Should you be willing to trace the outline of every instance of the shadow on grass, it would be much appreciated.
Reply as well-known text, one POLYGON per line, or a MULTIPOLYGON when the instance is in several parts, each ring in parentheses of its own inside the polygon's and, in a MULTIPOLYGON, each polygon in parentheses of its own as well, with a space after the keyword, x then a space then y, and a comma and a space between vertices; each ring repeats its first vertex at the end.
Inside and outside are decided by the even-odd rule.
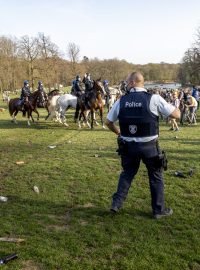
POLYGON ((85 132, 89 131, 93 132, 100 131, 111 132, 107 129, 104 129, 100 126, 92 128, 94 129, 87 128, 89 127, 84 127, 80 129, 78 127, 75 123, 67 123, 70 125, 67 127, 58 123, 46 121, 42 122, 40 120, 38 121, 35 120, 34 124, 31 120, 31 126, 28 126, 27 124, 27 120, 25 119, 23 120, 17 120, 18 124, 13 123, 11 120, 0 120, 0 128, 3 129, 22 129, 26 128, 31 129, 54 129, 63 129, 67 131, 76 131, 85 132))
POLYGON ((86 222, 91 225, 99 224, 100 221, 102 226, 104 222, 109 224, 110 221, 119 222, 121 227, 122 223, 126 224, 127 218, 136 220, 141 219, 152 219, 152 216, 150 212, 148 213, 137 209, 129 208, 121 209, 119 213, 114 214, 110 211, 109 206, 106 208, 98 206, 91 204, 87 204, 79 205, 81 204, 70 205, 66 202, 54 202, 41 200, 37 199, 38 195, 37 194, 35 199, 29 199, 21 198, 17 196, 9 196, 7 203, 3 205, 1 212, 2 222, 4 218, 10 221, 13 220, 13 222, 20 223, 26 232, 26 224, 31 224, 40 220, 53 216, 55 220, 59 223, 60 217, 63 217, 63 222, 69 225, 79 225, 82 219, 86 222))

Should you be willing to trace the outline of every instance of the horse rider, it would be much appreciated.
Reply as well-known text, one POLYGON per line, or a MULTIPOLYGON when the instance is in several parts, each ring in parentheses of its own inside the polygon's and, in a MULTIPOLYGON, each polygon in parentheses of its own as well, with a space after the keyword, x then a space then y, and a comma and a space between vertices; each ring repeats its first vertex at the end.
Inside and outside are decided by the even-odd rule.
POLYGON ((48 98, 48 97, 44 90, 43 86, 43 82, 40 80, 39 79, 38 84, 37 90, 40 91, 41 95, 37 98, 39 98, 38 101, 39 105, 41 105, 41 107, 45 106, 45 102, 47 102, 48 98))
POLYGON ((24 106, 25 102, 28 102, 28 99, 31 94, 30 87, 29 89, 29 84, 28 80, 25 80, 24 83, 24 85, 21 90, 21 94, 20 98, 22 109, 23 112, 24 110, 24 106))
POLYGON ((93 87, 93 82, 92 82, 90 73, 85 73, 84 77, 82 81, 85 85, 85 105, 86 103, 89 107, 90 106, 89 101, 89 94, 90 94, 93 87))
POLYGON ((127 93, 127 84, 125 80, 124 80, 120 82, 120 91, 121 91, 123 95, 127 93))
POLYGON ((90 73, 85 73, 84 77, 82 81, 85 85, 85 93, 90 92, 92 88, 93 84, 92 82, 90 73))
POLYGON ((78 75, 77 74, 75 81, 74 79, 71 91, 71 94, 76 96, 79 97, 82 95, 83 90, 81 86, 81 77, 78 75))
POLYGON ((37 90, 40 91, 44 91, 43 85, 42 81, 38 81, 38 86, 37 90))
POLYGON ((104 80, 103 82, 103 86, 105 91, 105 95, 106 93, 105 98, 106 104, 108 104, 111 97, 110 94, 110 90, 108 84, 109 86, 109 84, 108 80, 104 80))

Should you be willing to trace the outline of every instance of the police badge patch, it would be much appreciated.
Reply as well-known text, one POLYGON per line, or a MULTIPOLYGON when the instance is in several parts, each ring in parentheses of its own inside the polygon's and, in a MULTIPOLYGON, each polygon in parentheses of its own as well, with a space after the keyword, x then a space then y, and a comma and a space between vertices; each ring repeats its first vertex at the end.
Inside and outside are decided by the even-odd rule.
POLYGON ((131 134, 135 134, 137 131, 137 126, 135 125, 129 125, 129 130, 131 134))

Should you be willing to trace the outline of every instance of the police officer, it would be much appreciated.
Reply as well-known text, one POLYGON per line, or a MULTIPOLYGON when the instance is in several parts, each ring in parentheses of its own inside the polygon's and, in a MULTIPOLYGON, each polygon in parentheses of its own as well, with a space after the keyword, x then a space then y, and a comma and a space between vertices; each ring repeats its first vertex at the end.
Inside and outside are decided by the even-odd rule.
POLYGON ((108 80, 104 80, 103 82, 103 86, 106 94, 105 96, 106 104, 109 104, 110 94, 109 84, 108 80))
POLYGON ((38 81, 38 89, 37 87, 38 91, 44 91, 43 85, 42 81, 38 81))
POLYGON ((85 91, 86 93, 91 91, 92 87, 92 82, 91 78, 90 73, 85 73, 84 77, 82 81, 85 85, 85 91))
POLYGON ((174 212, 169 208, 165 208, 164 201, 164 191, 163 176, 162 172, 163 156, 158 144, 159 125, 158 118, 159 113, 169 117, 180 118, 180 111, 172 105, 167 103, 160 95, 147 93, 147 92, 144 88, 144 80, 143 75, 139 72, 132 72, 127 78, 127 89, 129 94, 123 96, 118 100, 117 100, 108 114, 106 123, 109 129, 119 136, 120 146, 119 148, 120 152, 123 170, 120 175, 117 191, 113 195, 112 205, 110 210, 114 213, 118 212, 127 196, 131 183, 139 168, 141 159, 145 165, 148 171, 151 195, 151 203, 154 218, 159 218, 170 215, 174 212), (113 123, 119 119, 119 128, 113 123))
POLYGON ((28 80, 25 80, 24 83, 24 85, 21 90, 21 94, 20 98, 21 102, 22 110, 24 110, 24 103, 28 101, 28 99, 31 94, 29 86, 29 84, 28 80))
POLYGON ((86 106, 90 107, 89 101, 89 97, 93 87, 93 81, 91 79, 90 73, 85 73, 84 77, 82 81, 85 85, 85 90, 84 101, 86 105, 86 106))
POLYGON ((40 91, 40 94, 38 98, 37 105, 39 107, 45 107, 47 103, 48 99, 48 96, 44 90, 42 81, 40 81, 42 80, 38 81, 38 86, 37 90, 40 91))
POLYGON ((82 90, 83 92, 81 85, 81 77, 78 75, 77 74, 75 81, 74 79, 72 88, 71 93, 78 97, 80 97, 82 94, 82 90))

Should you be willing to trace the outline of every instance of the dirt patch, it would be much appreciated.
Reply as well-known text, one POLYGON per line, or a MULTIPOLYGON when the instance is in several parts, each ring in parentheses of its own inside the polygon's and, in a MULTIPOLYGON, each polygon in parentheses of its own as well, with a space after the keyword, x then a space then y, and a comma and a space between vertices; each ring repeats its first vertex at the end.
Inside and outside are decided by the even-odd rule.
POLYGON ((69 226, 65 225, 49 225, 45 227, 48 229, 58 231, 65 231, 69 229, 69 226))
POLYGON ((19 270, 42 270, 43 269, 42 266, 40 266, 34 262, 30 260, 26 260, 28 261, 24 261, 23 264, 22 268, 19 270))

